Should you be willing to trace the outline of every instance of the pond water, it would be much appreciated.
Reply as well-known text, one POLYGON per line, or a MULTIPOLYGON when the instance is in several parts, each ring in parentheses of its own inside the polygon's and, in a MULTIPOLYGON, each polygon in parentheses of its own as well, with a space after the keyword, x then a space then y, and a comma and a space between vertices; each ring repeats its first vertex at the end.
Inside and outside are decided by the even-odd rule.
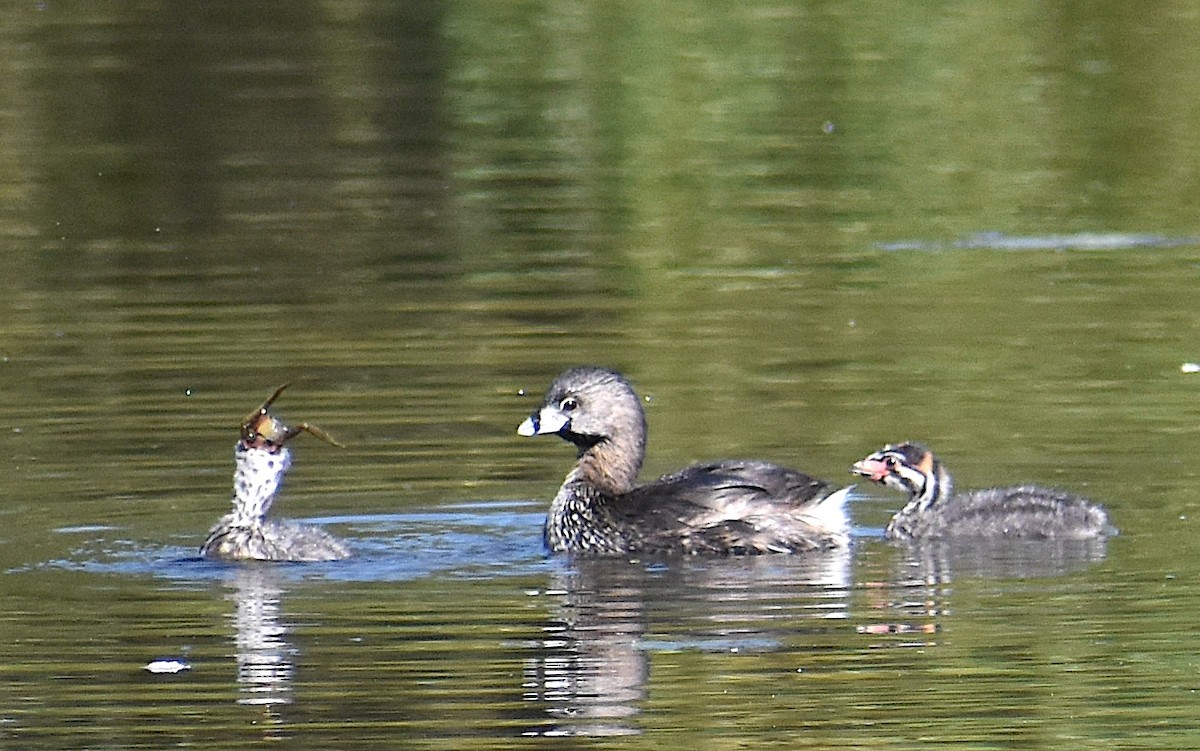
POLYGON ((1191 89, 1200 76, 1197 13, 1185 7, 962 3, 919 9, 870 3, 615 4, 518 2, 89 4, 4 2, 0 147, 0 461, 0 746, 25 749, 266 746, 285 738, 291 748, 830 748, 1196 748, 1200 590, 1195 409, 1200 257, 1200 118, 1191 89), (1035 482, 1072 489, 1105 504, 1122 534, 1100 545, 893 546, 880 532, 903 498, 859 485, 848 553, 739 559, 574 561, 546 556, 539 536, 546 506, 573 459, 560 440, 518 438, 516 428, 561 368, 592 361, 625 371, 645 398, 651 433, 645 478, 715 456, 758 456, 849 484, 849 464, 886 443, 918 438, 936 449, 964 487, 1035 482), (355 547, 353 559, 329 564, 224 566, 196 557, 208 527, 227 509, 237 427, 244 414, 289 380, 277 414, 318 424, 347 445, 341 450, 300 437, 278 514, 322 524, 355 547))

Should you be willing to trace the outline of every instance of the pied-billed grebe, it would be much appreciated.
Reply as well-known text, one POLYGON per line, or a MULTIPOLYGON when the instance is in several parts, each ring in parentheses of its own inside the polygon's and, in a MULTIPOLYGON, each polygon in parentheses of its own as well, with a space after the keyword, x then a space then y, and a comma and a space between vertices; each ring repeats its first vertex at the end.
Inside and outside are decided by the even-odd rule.
POLYGON ((336 446, 341 445, 319 428, 305 423, 291 428, 268 413, 269 407, 289 384, 285 384, 245 418, 235 450, 234 492, 231 512, 220 519, 210 532, 200 551, 202 556, 227 560, 302 561, 326 561, 347 558, 351 553, 344 543, 319 528, 292 522, 265 519, 291 461, 290 451, 283 444, 300 433, 307 432, 336 446))
POLYGON ((914 443, 889 445, 854 464, 851 472, 910 495, 910 501, 890 520, 885 535, 893 540, 939 537, 996 537, 1005 536, 1029 538, 1090 539, 1114 533, 1104 509, 1080 497, 1061 490, 1025 485, 1013 487, 984 489, 955 494, 950 475, 938 459, 924 446, 914 443))
POLYGON ((802 473, 762 461, 730 460, 695 465, 641 486, 635 484, 643 460, 647 428, 640 400, 628 382, 618 372, 586 365, 567 370, 552 382, 541 405, 517 428, 520 436, 557 435, 576 446, 579 460, 552 501, 545 527, 545 542, 552 551, 598 555, 694 553, 737 554, 808 551, 847 545, 849 522, 844 508, 849 487, 830 494, 827 484, 802 473))

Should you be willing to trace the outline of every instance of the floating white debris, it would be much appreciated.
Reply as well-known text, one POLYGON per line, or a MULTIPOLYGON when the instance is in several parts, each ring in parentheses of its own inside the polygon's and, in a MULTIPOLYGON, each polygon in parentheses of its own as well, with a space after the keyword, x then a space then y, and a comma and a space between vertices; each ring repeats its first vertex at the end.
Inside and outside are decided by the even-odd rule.
POLYGON ((158 674, 172 674, 190 670, 192 666, 188 663, 177 659, 162 659, 155 660, 145 665, 143 669, 151 673, 158 674))
POLYGON ((1181 373, 1195 373, 1200 372, 1200 363, 1190 362, 1184 362, 1181 367, 1181 373))

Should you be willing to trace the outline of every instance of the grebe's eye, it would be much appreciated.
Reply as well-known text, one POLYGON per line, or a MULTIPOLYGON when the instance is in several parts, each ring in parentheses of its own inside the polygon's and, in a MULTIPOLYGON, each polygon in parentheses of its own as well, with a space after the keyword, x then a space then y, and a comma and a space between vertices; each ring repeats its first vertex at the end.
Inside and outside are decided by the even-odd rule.
POLYGON ((560 403, 559 407, 562 412, 566 412, 568 413, 574 411, 579 405, 577 399, 574 397, 565 397, 560 403))
POLYGON ((899 460, 895 456, 889 455, 884 459, 886 466, 890 469, 895 470, 899 465, 899 460))

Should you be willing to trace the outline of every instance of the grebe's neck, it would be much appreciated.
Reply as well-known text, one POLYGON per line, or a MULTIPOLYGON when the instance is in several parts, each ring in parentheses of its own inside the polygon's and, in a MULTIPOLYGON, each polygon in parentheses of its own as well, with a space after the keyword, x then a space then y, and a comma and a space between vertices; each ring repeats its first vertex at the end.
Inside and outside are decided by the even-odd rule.
POLYGON ((644 430, 631 433, 620 433, 615 437, 605 438, 588 446, 580 445, 577 465, 567 478, 567 482, 581 482, 594 488, 608 496, 618 496, 629 492, 635 487, 644 457, 644 430))
POLYGON ((262 523, 272 504, 291 462, 290 451, 284 447, 278 447, 273 450, 249 447, 239 442, 235 450, 234 488, 230 523, 234 526, 254 526, 262 523))
POLYGON ((929 455, 929 465, 922 468, 921 475, 923 479, 919 485, 914 486, 911 498, 902 513, 921 513, 953 497, 953 482, 949 473, 944 467, 939 460, 929 455))

